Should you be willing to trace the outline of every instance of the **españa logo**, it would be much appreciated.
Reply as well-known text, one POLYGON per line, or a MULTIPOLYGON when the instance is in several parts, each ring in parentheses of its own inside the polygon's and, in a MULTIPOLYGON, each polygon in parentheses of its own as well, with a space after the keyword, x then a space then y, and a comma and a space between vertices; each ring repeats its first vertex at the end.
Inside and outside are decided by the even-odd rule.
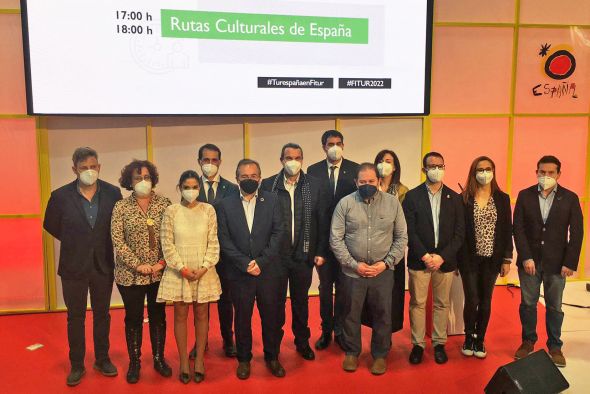
POLYGON ((542 83, 535 85, 532 89, 533 96, 545 96, 549 98, 562 98, 569 97, 575 99, 579 98, 576 94, 576 83, 571 81, 566 81, 566 79, 573 75, 576 69, 576 60, 571 50, 564 45, 552 49, 552 44, 544 43, 537 54, 541 59, 541 65, 543 74, 555 81, 561 81, 550 83, 542 83))

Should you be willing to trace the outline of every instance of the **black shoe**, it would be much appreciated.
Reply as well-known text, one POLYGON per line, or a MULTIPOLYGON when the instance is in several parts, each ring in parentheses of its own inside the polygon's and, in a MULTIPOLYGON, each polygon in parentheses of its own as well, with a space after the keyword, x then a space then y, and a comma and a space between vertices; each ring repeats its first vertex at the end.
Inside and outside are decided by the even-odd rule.
POLYGON ((439 364, 443 364, 447 362, 448 358, 445 350, 444 345, 440 344, 434 346, 434 354, 435 362, 439 364))
POLYGON ((172 377, 172 370, 164 358, 164 354, 166 335, 166 326, 165 322, 157 323, 152 323, 151 320, 149 325, 150 335, 154 365, 154 369, 163 377, 172 377))
POLYGON ((183 384, 187 384, 191 381, 191 377, 190 377, 189 373, 183 373, 182 371, 179 375, 179 379, 183 384))
POLYGON ((98 361, 94 363, 93 368, 98 371, 104 376, 110 377, 114 377, 118 375, 118 373, 117 369, 108 358, 107 360, 100 362, 98 362, 98 361))
POLYGON ((128 371, 126 377, 127 382, 131 384, 134 384, 138 382, 140 374, 140 364, 139 362, 132 361, 129 365, 128 371))
POLYGON ((414 345, 410 354, 409 359, 410 364, 420 364, 422 361, 424 350, 421 346, 417 345, 414 345))
POLYGON ((334 335, 334 342, 338 345, 340 349, 344 352, 346 351, 344 347, 343 342, 342 334, 338 334, 340 335, 334 335))
POLYGON ((486 358, 487 354, 486 347, 485 349, 484 343, 482 340, 476 339, 474 343, 474 349, 473 347, 474 354, 476 358, 482 359, 486 358))
POLYGON ((205 373, 195 372, 194 376, 194 380, 196 383, 200 383, 205 380, 205 373))
POLYGON ((72 367, 71 371, 67 377, 66 384, 69 386, 75 386, 79 384, 86 371, 84 367, 72 367))
POLYGON ((315 348, 318 350, 323 350, 327 348, 330 344, 332 340, 332 336, 331 332, 323 332, 322 334, 315 344, 315 348))
POLYGON ((236 372, 237 377, 242 380, 248 379, 250 375, 250 362, 246 361, 247 362, 239 362, 236 372))
POLYGON ((189 359, 192 360, 196 359, 196 342, 195 344, 189 353, 189 359))
POLYGON ((474 337, 470 334, 466 334, 464 343, 461 349, 461 353, 466 356, 473 356, 474 352, 474 337))
POLYGON ((139 379, 141 364, 140 359, 141 355, 142 335, 143 326, 131 327, 126 326, 125 328, 129 359, 129 366, 126 378, 127 382, 131 384, 137 383, 139 379))
POLYGON ((172 375, 172 371, 171 367, 167 364, 164 358, 158 358, 154 357, 154 368, 161 376, 166 377, 171 377, 172 375))
POLYGON ((308 345, 301 347, 297 347, 297 352, 306 360, 310 361, 315 359, 315 354, 309 345, 308 345))
POLYGON ((272 360, 270 361, 266 361, 266 365, 269 369, 272 374, 276 377, 282 378, 286 375, 286 371, 285 370, 278 360, 272 360))
POLYGON ((225 356, 229 358, 233 358, 237 356, 237 350, 233 340, 229 340, 231 341, 224 341, 223 349, 224 349, 225 356))

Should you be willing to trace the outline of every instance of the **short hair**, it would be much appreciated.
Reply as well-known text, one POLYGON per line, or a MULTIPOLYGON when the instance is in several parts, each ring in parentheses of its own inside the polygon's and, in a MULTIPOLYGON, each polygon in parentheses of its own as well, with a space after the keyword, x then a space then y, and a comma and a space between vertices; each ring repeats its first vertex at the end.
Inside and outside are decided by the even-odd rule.
POLYGON ((189 179, 193 179, 197 180, 198 183, 199 179, 199 176, 196 171, 192 170, 186 170, 181 174, 177 185, 178 189, 181 189, 184 182, 189 179))
POLYGON ((328 138, 333 137, 337 137, 341 139, 341 142, 344 142, 344 138, 342 134, 342 133, 337 130, 328 130, 324 132, 321 138, 322 145, 325 146, 327 142, 328 138))
POLYGON ((258 162, 254 160, 250 159, 241 159, 238 163, 236 169, 236 178, 239 178, 239 171, 240 167, 248 165, 255 165, 258 169, 259 176, 261 176, 261 168, 258 162))
POLYGON ((74 152, 72 156, 72 161, 74 166, 78 166, 76 165, 81 162, 86 160, 87 158, 92 157, 96 158, 98 161, 98 156, 97 151, 89 147, 78 147, 74 152))
POLYGON ((443 160, 444 162, 444 157, 440 153, 432 151, 433 152, 428 152, 423 158, 422 162, 423 166, 423 168, 426 168, 428 158, 433 157, 437 157, 443 160))
POLYGON ((374 165, 377 166, 383 159, 386 154, 393 156, 394 165, 396 169, 393 175, 393 184, 399 184, 401 179, 401 164, 398 157, 394 151, 385 149, 379 152, 375 158, 374 165))
POLYGON ((297 149, 301 151, 302 157, 303 155, 303 151, 302 147, 298 144, 294 143, 288 143, 283 146, 281 151, 281 155, 280 159, 282 160, 284 158, 284 154, 285 150, 289 148, 293 149, 297 149))
POLYGON ((541 164, 555 164, 557 167, 557 172, 560 173, 561 171, 561 164, 560 160, 556 157, 551 155, 548 155, 541 157, 537 163, 537 170, 541 164))
POLYGON ((200 160, 202 159, 204 150, 208 150, 217 152, 218 154, 218 159, 222 160, 221 159, 221 152, 220 148, 213 144, 209 143, 207 143, 199 148, 198 153, 198 160, 200 160))
POLYGON ((151 178, 152 187, 156 186, 159 180, 159 175, 156 168, 153 163, 147 160, 140 160, 134 159, 131 163, 127 164, 121 171, 121 176, 119 180, 120 185, 127 190, 131 191, 133 190, 132 181, 133 175, 136 171, 140 173, 142 168, 147 168, 151 178))
POLYGON ((373 171, 378 179, 379 176, 378 173, 376 166, 372 163, 366 162, 360 164, 356 175, 356 179, 358 179, 361 172, 366 171, 373 171))

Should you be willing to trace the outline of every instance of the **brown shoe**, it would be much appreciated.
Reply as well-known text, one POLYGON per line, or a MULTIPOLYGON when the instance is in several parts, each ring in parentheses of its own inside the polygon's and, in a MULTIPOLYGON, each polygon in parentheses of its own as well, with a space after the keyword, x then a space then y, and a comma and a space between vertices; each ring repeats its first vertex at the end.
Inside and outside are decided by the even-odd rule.
POLYGON ((346 355, 343 362, 342 366, 345 371, 350 372, 355 372, 358 366, 358 357, 357 357, 353 355, 346 355))
POLYGON ((560 348, 554 348, 550 350, 549 351, 549 355, 551 356, 552 360, 556 366, 561 367, 565 367, 566 365, 566 361, 564 356, 560 348))
POLYGON ((373 363, 373 364, 371 368, 371 373, 374 375, 381 375, 385 373, 386 371, 387 366, 385 358, 376 358, 373 363))
POLYGON ((521 345, 517 350, 514 356, 514 358, 518 360, 527 356, 531 353, 532 353, 534 349, 534 345, 532 341, 524 340, 521 345))

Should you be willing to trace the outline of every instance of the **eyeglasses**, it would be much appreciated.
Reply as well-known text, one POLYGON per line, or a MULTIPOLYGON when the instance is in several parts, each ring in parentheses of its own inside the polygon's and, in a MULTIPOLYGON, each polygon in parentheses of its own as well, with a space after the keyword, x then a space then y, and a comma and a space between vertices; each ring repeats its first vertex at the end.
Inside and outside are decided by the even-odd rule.
POLYGON ((477 168, 476 171, 478 173, 491 172, 494 170, 490 167, 485 167, 487 168, 477 168))
POLYGON ((437 169, 439 170, 443 170, 445 169, 445 165, 443 164, 441 165, 429 165, 425 168, 428 170, 433 170, 437 169))

